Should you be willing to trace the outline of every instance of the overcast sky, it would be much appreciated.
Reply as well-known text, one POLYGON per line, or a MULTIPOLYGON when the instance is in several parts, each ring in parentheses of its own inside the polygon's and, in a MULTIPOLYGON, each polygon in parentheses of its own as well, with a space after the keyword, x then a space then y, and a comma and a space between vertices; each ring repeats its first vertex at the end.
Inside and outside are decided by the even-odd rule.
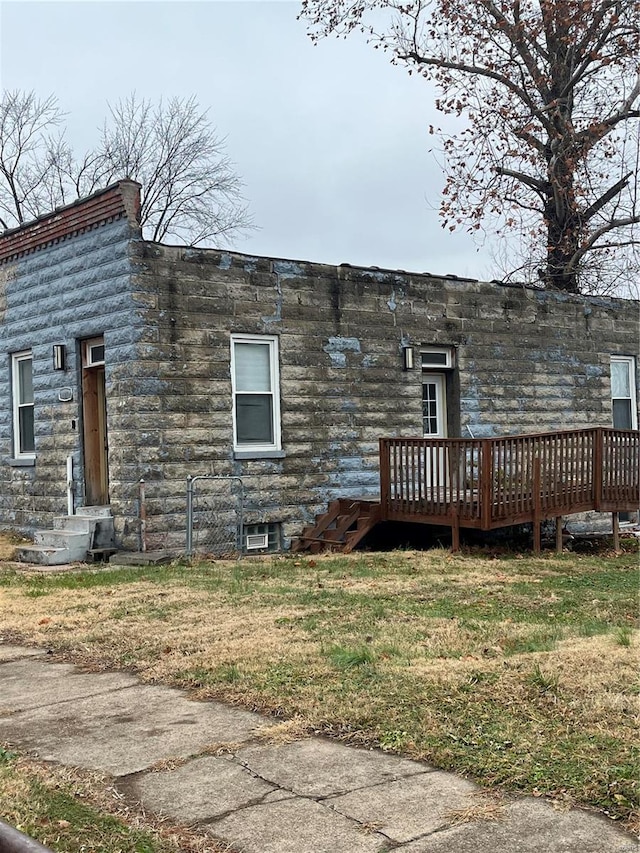
POLYGON ((92 147, 107 109, 106 102, 125 97, 133 90, 145 98, 195 95, 222 136, 226 136, 228 153, 245 182, 245 195, 259 230, 233 247, 252 254, 334 263, 348 263, 483 278, 494 277, 488 246, 479 249, 470 236, 443 232, 436 216, 443 176, 429 145, 428 124, 442 121, 433 108, 434 93, 426 83, 389 64, 388 59, 356 38, 325 40, 314 48, 302 22, 297 21, 298 2, 189 2, 124 2, 37 2, 2 0, 0 7, 0 80, 3 88, 35 89, 42 97, 54 92, 68 116, 68 138, 79 149, 92 147))

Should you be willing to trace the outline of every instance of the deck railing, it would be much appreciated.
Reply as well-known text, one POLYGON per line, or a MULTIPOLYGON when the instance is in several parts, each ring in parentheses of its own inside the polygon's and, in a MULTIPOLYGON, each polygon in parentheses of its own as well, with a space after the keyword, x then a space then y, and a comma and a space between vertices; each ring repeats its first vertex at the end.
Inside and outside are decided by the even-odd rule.
POLYGON ((592 428, 484 439, 383 438, 380 442, 381 511, 382 519, 454 524, 485 529, 566 515, 587 510, 614 511, 636 509, 640 500, 640 436, 637 431, 592 428))

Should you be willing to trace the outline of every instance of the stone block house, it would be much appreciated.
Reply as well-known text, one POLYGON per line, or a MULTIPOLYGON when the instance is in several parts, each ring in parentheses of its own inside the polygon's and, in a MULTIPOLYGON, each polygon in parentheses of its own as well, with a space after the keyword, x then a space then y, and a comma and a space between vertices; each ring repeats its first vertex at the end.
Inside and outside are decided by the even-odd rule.
POLYGON ((627 300, 573 295, 520 286, 419 273, 251 256, 231 251, 163 245, 143 240, 138 223, 139 185, 124 181, 0 236, 0 526, 27 531, 50 526, 54 517, 90 506, 110 506, 118 546, 139 549, 143 526, 145 548, 184 547, 186 477, 205 475, 242 478, 246 530, 267 529, 283 548, 334 498, 373 494, 378 490, 378 439, 382 436, 491 436, 593 426, 637 427, 639 303, 627 300), (144 481, 144 507, 140 498, 140 480, 144 481))

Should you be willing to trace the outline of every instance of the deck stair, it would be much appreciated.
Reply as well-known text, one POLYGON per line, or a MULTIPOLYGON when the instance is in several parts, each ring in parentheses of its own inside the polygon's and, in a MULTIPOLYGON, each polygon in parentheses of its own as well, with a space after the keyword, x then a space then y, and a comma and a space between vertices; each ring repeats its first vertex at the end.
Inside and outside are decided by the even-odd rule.
POLYGON ((95 559, 95 554, 107 554, 115 552, 113 520, 109 506, 80 507, 74 515, 61 516, 53 518, 53 530, 35 530, 33 545, 20 547, 16 550, 15 559, 21 562, 52 566, 90 559, 95 559))
POLYGON ((349 553, 380 520, 380 503, 375 501, 358 499, 336 499, 329 504, 327 511, 317 516, 314 524, 304 528, 293 549, 297 552, 307 550, 314 554, 327 550, 345 553, 349 553))

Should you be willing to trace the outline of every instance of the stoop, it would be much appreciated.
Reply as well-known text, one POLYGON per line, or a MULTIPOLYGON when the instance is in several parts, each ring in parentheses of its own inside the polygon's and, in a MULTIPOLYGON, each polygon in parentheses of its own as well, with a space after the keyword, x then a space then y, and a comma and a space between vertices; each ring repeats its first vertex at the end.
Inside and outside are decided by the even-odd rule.
POLYGON ((114 523, 109 506, 80 507, 75 515, 55 517, 53 521, 53 530, 35 530, 33 545, 16 548, 15 559, 22 562, 51 566, 86 560, 90 551, 115 551, 114 523))

